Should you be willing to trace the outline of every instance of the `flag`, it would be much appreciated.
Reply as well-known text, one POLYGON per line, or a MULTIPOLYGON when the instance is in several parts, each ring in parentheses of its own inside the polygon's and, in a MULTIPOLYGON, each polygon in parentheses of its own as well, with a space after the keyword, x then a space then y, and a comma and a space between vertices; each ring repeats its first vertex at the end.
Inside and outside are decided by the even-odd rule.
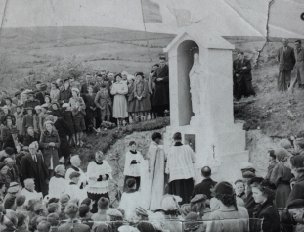
POLYGON ((151 0, 139 0, 141 1, 143 14, 144 23, 162 23, 162 16, 161 16, 159 4, 154 2, 151 0))

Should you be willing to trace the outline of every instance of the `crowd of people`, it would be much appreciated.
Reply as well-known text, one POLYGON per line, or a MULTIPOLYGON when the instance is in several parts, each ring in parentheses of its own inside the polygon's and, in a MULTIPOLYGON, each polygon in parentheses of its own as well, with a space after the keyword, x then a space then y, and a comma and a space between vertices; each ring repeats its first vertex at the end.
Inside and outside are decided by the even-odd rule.
POLYGON ((70 160, 71 165, 67 166, 63 162, 54 166, 54 172, 51 178, 44 156, 39 151, 39 144, 35 141, 29 144, 29 153, 21 158, 21 170, 16 161, 17 156, 13 150, 6 149, 7 157, 0 164, 0 230, 6 232, 12 231, 21 232, 36 231, 40 232, 69 231, 120 232, 173 231, 221 232, 232 231, 238 232, 253 231, 275 232, 282 231, 303 231, 304 203, 304 164, 303 143, 296 140, 293 136, 281 143, 282 148, 268 151, 269 157, 269 166, 265 177, 256 176, 256 171, 251 163, 245 163, 241 169, 242 178, 231 183, 226 181, 218 182, 212 178, 212 170, 208 165, 201 168, 202 181, 195 185, 195 166, 196 158, 190 146, 182 143, 182 134, 178 132, 173 135, 174 143, 165 154, 162 144, 162 135, 158 132, 152 132, 150 148, 145 156, 137 150, 137 141, 130 141, 128 149, 125 155, 123 194, 114 200, 109 197, 110 184, 113 180, 111 167, 107 161, 107 155, 99 151, 95 155, 95 159, 88 163, 86 173, 82 170, 80 157, 76 155, 72 156, 70 160), (22 174, 17 175, 20 169, 22 174))
MULTIPOLYGON (((164 56, 160 58, 160 63, 153 66, 149 76, 145 77, 144 72, 137 72, 133 75, 123 72, 115 74, 104 70, 95 74, 86 74, 81 79, 69 78, 51 83, 36 82, 35 89, 23 89, 11 97, 5 91, 1 91, 0 162, 0 231, 9 232, 52 232, 59 231, 128 232, 165 231, 230 232, 261 231, 268 232, 289 231, 299 231, 303 228, 304 206, 304 165, 303 142, 298 141, 292 136, 287 140, 283 140, 282 148, 269 151, 270 163, 265 177, 256 176, 256 171, 252 163, 246 163, 241 170, 242 178, 233 182, 213 180, 210 166, 202 166, 201 173, 203 180, 195 185, 196 173, 196 155, 190 146, 182 143, 182 135, 177 131, 173 136, 173 145, 165 152, 162 145, 162 135, 157 132, 152 132, 150 145, 147 154, 141 154, 137 149, 137 141, 131 141, 125 155, 123 193, 118 192, 114 200, 110 196, 111 182, 115 182, 112 176, 112 168, 107 159, 107 155, 100 151, 96 152, 94 157, 84 169, 79 155, 71 155, 71 147, 84 147, 84 134, 97 130, 103 122, 114 121, 119 128, 130 123, 167 115, 169 111, 168 67, 164 56)), ((234 63, 235 75, 242 80, 249 80, 239 87, 246 86, 249 95, 255 94, 251 84, 251 66, 240 51, 238 61, 234 63)))

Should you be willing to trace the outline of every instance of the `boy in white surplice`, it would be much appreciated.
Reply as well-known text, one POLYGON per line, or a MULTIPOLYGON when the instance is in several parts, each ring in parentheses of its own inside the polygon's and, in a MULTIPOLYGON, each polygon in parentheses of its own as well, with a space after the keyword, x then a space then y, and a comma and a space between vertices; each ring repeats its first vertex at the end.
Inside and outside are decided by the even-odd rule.
POLYGON ((87 169, 88 185, 88 197, 95 202, 93 206, 92 212, 96 213, 97 209, 97 203, 101 197, 109 198, 108 194, 109 190, 109 179, 113 179, 111 174, 112 170, 110 166, 106 160, 105 161, 103 152, 99 151, 95 153, 95 161, 91 161, 88 165, 87 169))
POLYGON ((125 177, 124 182, 124 193, 126 189, 126 181, 130 178, 134 178, 136 181, 136 190, 138 190, 140 186, 141 178, 141 164, 143 160, 143 158, 142 154, 138 151, 136 150, 137 146, 136 142, 135 141, 131 141, 129 144, 130 150, 126 153, 125 157, 124 174, 125 177))

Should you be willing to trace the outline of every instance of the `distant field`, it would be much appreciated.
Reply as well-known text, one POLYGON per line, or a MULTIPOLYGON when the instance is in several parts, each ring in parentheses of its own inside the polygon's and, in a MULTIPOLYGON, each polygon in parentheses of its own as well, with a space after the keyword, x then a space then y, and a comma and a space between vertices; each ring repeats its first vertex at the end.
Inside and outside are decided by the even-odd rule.
POLYGON ((151 65, 158 61, 158 57, 162 50, 175 36, 170 34, 149 33, 119 29, 109 28, 83 27, 49 27, 47 28, 21 28, 3 29, 0 41, 0 74, 2 83, 10 89, 15 89, 15 83, 20 82, 23 78, 35 72, 46 73, 50 72, 56 66, 72 60, 76 63, 81 63, 83 67, 89 70, 97 70, 106 69, 110 71, 119 72, 125 70, 131 73, 138 71, 149 72, 151 65))

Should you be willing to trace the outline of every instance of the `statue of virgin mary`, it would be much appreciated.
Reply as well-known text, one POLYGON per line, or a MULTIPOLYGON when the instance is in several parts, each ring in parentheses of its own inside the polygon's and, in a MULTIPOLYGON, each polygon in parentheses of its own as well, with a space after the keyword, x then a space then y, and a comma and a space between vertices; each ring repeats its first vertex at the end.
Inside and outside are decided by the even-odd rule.
POLYGON ((196 53, 194 53, 194 63, 192 68, 189 74, 190 80, 190 89, 192 100, 192 106, 193 112, 197 117, 200 113, 200 86, 201 66, 199 62, 199 55, 196 51, 196 53))

